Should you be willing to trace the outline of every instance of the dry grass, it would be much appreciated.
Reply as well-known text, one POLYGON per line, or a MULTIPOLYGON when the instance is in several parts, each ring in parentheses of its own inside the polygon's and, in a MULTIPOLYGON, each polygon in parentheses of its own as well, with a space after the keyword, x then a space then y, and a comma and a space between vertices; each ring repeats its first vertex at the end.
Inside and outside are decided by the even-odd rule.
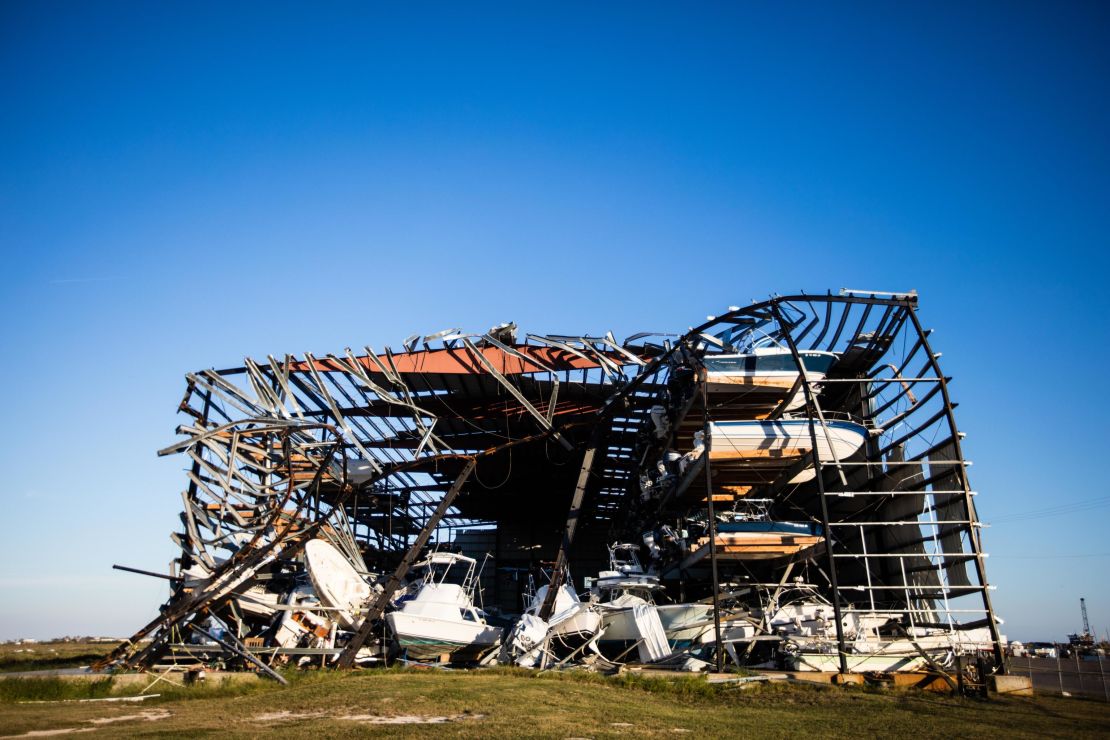
POLYGON ((1001 699, 984 702, 909 691, 889 691, 762 683, 746 689, 709 684, 697 678, 675 680, 627 675, 612 679, 586 674, 536 674, 506 670, 459 672, 389 670, 336 674, 300 674, 287 689, 264 683, 255 687, 168 694, 140 705, 92 703, 0 704, 0 734, 9 736, 44 730, 80 730, 83 734, 264 737, 275 734, 319 738, 364 735, 368 733, 470 737, 594 737, 697 734, 719 736, 787 737, 819 733, 831 737, 911 735, 917 738, 979 735, 1017 737, 1052 735, 1101 738, 1110 735, 1110 705, 1077 699, 1001 699))

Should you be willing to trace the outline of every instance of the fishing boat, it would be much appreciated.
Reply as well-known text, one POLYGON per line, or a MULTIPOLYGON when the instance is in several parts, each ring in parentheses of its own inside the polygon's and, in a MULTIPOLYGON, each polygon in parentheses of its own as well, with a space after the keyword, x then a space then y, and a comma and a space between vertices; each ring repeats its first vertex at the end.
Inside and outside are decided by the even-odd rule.
MULTIPOLYGON (((930 662, 944 666, 950 665, 955 654, 971 654, 993 648, 989 631, 985 628, 962 631, 939 628, 908 628, 891 635, 886 628, 892 621, 889 615, 849 615, 845 616, 846 663, 849 671, 856 672, 877 671, 909 671, 924 669, 930 662)), ((819 639, 799 636, 788 640, 783 645, 784 663, 788 668, 801 671, 840 671, 835 634, 828 634, 819 639)))
MULTIPOLYGON (((758 347, 747 353, 735 353, 706 355, 703 360, 707 374, 706 381, 708 393, 742 394, 755 400, 760 396, 772 398, 776 404, 786 402, 782 411, 793 411, 801 408, 805 403, 805 393, 797 383, 800 374, 797 362, 789 349, 781 347, 758 347)), ((800 350, 798 354, 805 369, 806 378, 815 391, 819 391, 821 382, 838 358, 836 353, 814 350, 800 350)))
POLYGON ((424 576, 401 597, 396 610, 387 614, 385 619, 395 650, 411 660, 465 663, 478 660, 499 645, 501 629, 488 624, 473 604, 476 560, 459 554, 437 551, 413 567, 424 572, 424 576), (460 572, 465 572, 460 584, 449 581, 460 572))
MULTIPOLYGON (((785 522, 768 520, 717 524, 716 554, 719 559, 743 561, 774 559, 794 555, 815 548, 825 541, 822 526, 811 522, 785 522)), ((708 535, 699 540, 697 548, 683 561, 682 568, 689 568, 709 555, 708 535)))
MULTIPOLYGON (((780 419, 773 421, 719 421, 710 423, 711 446, 710 461, 726 463, 741 463, 768 469, 783 470, 799 462, 814 449, 811 424, 816 437, 816 453, 823 465, 848 458, 859 450, 870 435, 868 428, 853 421, 827 420, 823 423, 808 419, 780 419)), ((812 480, 815 476, 815 468, 811 464, 791 478, 792 484, 812 480)))

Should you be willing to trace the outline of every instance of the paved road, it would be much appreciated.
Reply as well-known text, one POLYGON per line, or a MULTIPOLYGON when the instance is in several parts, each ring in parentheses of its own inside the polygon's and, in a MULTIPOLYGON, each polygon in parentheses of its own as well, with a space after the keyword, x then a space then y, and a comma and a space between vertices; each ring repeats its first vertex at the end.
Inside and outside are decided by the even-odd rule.
POLYGON ((1035 692, 1058 693, 1062 691, 1074 695, 1082 695, 1097 698, 1107 698, 1107 692, 1110 687, 1110 659, 1103 658, 1101 664, 1096 660, 1086 660, 1080 659, 1078 663, 1074 657, 1057 660, 1048 658, 1015 657, 1008 659, 1009 672, 1016 675, 1031 675, 1035 692))

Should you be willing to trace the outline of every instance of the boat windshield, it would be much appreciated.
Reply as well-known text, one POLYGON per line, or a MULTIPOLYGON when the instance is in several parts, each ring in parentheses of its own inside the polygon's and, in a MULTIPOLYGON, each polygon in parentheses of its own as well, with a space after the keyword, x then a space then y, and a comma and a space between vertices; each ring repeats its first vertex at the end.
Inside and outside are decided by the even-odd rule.
MULTIPOLYGON (((711 372, 744 372, 748 373, 765 372, 783 372, 796 371, 796 364, 792 355, 787 351, 781 352, 741 355, 708 355, 703 359, 707 370, 711 372)), ((826 373, 837 358, 834 354, 822 352, 803 352, 799 353, 807 371, 817 373, 826 373)))

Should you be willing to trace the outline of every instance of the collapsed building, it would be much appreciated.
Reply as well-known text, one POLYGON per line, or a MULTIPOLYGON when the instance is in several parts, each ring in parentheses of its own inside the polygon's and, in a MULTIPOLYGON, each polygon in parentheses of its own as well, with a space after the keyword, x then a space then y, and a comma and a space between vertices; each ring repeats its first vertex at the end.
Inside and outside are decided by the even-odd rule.
POLYGON ((948 382, 919 318, 917 295, 843 291, 839 294, 778 296, 714 316, 687 332, 630 336, 519 335, 513 323, 473 335, 454 329, 407 339, 402 348, 246 359, 241 367, 189 373, 180 406, 179 441, 158 454, 181 454, 186 464, 180 528, 171 535, 180 552, 167 576, 172 592, 158 616, 112 653, 101 665, 150 669, 179 663, 237 665, 268 671, 284 662, 350 665, 393 659, 473 664, 496 659, 526 665, 687 661, 828 671, 947 670, 960 655, 988 655, 1001 669, 1001 643, 986 576, 980 531, 948 382))

